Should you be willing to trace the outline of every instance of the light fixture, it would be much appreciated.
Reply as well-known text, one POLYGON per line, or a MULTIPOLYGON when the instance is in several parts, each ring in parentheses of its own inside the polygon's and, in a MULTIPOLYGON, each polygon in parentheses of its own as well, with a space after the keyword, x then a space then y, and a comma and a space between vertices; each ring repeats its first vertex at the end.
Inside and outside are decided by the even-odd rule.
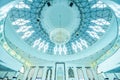
POLYGON ((25 69, 23 65, 20 70, 20 74, 21 72, 23 74, 25 71, 25 69))

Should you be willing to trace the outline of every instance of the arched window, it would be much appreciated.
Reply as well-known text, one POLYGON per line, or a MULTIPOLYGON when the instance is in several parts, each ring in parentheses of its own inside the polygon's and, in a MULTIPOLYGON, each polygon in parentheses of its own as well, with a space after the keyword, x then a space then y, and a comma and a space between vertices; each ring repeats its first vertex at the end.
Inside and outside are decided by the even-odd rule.
POLYGON ((70 78, 74 78, 74 72, 72 68, 70 67, 68 70, 68 77, 70 78))

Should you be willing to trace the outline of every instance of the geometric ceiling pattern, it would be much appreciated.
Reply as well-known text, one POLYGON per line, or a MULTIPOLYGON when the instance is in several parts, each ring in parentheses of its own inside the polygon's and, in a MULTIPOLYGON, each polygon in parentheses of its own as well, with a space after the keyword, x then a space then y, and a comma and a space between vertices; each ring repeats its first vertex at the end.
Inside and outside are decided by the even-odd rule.
POLYGON ((92 1, 84 0, 67 0, 63 1, 55 0, 48 1, 44 0, 38 0, 28 1, 29 0, 20 2, 12 8, 8 15, 8 16, 10 19, 11 23, 11 27, 23 41, 33 48, 41 52, 42 52, 53 55, 68 55, 80 52, 85 50, 90 47, 98 41, 106 34, 110 27, 113 14, 112 15, 112 10, 105 4, 102 2, 98 0, 90 0, 92 1))

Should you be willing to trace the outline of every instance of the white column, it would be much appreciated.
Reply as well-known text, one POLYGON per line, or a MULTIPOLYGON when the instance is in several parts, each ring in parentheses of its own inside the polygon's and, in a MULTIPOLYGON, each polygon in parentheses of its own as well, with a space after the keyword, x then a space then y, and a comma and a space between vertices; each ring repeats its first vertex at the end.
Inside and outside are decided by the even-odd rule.
POLYGON ((20 73, 18 70, 17 72, 16 72, 14 77, 18 77, 20 73))
POLYGON ((45 80, 46 76, 47 67, 44 67, 42 80, 45 80))
POLYGON ((97 70, 95 68, 91 68, 93 75, 95 79, 96 80, 98 80, 97 70))
POLYGON ((27 80, 26 79, 30 69, 30 67, 28 67, 27 69, 26 67, 25 73, 23 77, 23 80, 27 80))
POLYGON ((15 77, 17 78, 15 79, 13 80, 17 80, 20 74, 20 73, 21 72, 17 71, 14 76, 15 77))
POLYGON ((34 76, 33 74, 32 80, 35 80, 39 69, 38 65, 35 69, 34 76))
POLYGON ((104 73, 102 73, 103 77, 106 78, 107 78, 107 75, 104 73))
POLYGON ((52 70, 52 80, 54 80, 55 74, 55 67, 53 67, 52 70))
POLYGON ((74 78, 75 76, 74 80, 78 80, 78 76, 76 67, 73 67, 74 73, 74 78))
POLYGON ((65 70, 66 74, 66 80, 69 80, 68 75, 68 67, 66 67, 66 72, 65 70))
POLYGON ((83 66, 82 68, 84 76, 84 79, 87 80, 88 80, 88 78, 85 67, 83 66))

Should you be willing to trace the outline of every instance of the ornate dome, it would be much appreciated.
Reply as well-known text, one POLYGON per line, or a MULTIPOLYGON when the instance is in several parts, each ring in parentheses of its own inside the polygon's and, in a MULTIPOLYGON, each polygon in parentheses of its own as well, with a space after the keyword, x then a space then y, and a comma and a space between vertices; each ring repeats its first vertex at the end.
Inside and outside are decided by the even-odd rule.
POLYGON ((49 0, 51 1, 43 0, 36 0, 30 1, 27 0, 25 1, 20 2, 12 8, 7 16, 5 24, 5 33, 6 39, 8 39, 14 45, 29 54, 38 57, 44 57, 40 55, 44 55, 49 57, 46 58, 53 56, 56 56, 56 59, 61 56, 65 58, 66 57, 71 57, 71 55, 75 56, 80 55, 77 57, 85 57, 93 54, 101 50, 108 45, 116 38, 117 34, 117 27, 116 18, 112 10, 105 4, 101 1, 97 0, 49 0), (14 39, 10 36, 15 36, 16 39, 14 39))

